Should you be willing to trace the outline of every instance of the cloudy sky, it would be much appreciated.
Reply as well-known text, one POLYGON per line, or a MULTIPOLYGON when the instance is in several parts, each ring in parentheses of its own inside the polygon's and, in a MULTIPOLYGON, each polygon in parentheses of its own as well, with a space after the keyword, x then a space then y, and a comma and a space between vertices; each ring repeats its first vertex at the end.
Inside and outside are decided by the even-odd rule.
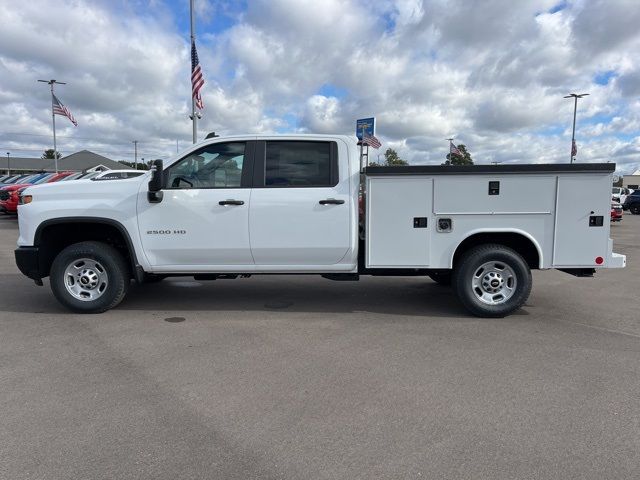
MULTIPOLYGON (((391 147, 412 164, 440 164, 447 152, 447 136, 467 145, 476 163, 503 162, 565 162, 569 160, 573 101, 562 97, 571 92, 591 94, 579 102, 577 130, 578 162, 614 161, 627 173, 640 167, 640 9, 636 0, 375 0, 264 0, 234 1, 196 0, 198 50, 206 82, 202 92, 206 108, 200 126, 200 139, 209 131, 231 134, 253 132, 297 132, 354 134, 356 118, 377 116, 376 132, 384 148, 391 147)), ((168 158, 191 143, 188 0, 32 0, 28 1, 0 0, 3 21, 0 30, 0 152, 10 151, 13 156, 37 156, 52 145, 49 91, 38 79, 54 78, 68 83, 57 87, 58 96, 80 123, 76 129, 63 117, 57 117, 60 152, 67 154, 86 148, 114 159, 133 160, 133 140, 139 140, 139 157, 168 158)))

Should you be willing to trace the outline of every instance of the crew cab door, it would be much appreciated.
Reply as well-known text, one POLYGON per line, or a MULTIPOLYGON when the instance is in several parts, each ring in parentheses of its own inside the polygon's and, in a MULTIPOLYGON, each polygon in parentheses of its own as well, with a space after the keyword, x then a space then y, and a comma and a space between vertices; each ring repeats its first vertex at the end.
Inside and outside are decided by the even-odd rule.
POLYGON ((258 142, 256 147, 254 179, 249 218, 252 253, 256 266, 280 266, 284 265, 315 266, 333 265, 339 263, 349 251, 351 244, 351 208, 347 155, 342 163, 338 163, 338 144, 334 141, 267 140, 258 142))
POLYGON ((159 203, 149 203, 146 199, 146 191, 142 191, 138 203, 139 232, 147 259, 156 271, 175 270, 182 265, 191 271, 214 266, 254 266, 250 250, 248 221, 251 190, 252 154, 256 142, 237 141, 210 144, 189 154, 165 170, 166 187, 163 191, 163 200, 159 203))

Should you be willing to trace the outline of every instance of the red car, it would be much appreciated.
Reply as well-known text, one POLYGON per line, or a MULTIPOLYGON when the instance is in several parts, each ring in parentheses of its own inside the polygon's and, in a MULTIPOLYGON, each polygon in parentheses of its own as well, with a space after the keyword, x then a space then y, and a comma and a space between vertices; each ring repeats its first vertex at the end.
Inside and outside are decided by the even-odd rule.
POLYGON ((0 188, 0 211, 1 211, 7 214, 17 214, 18 199, 20 192, 26 188, 33 185, 56 182, 74 173, 75 172, 58 172, 60 173, 48 175, 40 179, 33 184, 27 184, 21 183, 17 184, 13 184, 0 188))
POLYGON ((611 222, 618 222, 622 220, 623 216, 623 211, 622 206, 618 203, 616 203, 612 202, 611 207, 611 222))

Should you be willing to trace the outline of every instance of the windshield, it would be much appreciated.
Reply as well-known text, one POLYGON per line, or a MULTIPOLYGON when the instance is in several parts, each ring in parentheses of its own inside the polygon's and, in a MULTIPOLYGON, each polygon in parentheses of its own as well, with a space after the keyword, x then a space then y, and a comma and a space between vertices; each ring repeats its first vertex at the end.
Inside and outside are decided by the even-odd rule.
POLYGON ((18 179, 19 180, 15 183, 29 183, 30 181, 31 180, 37 176, 38 175, 28 175, 28 176, 18 179))
POLYGON ((34 185, 36 185, 44 183, 48 180, 54 175, 52 174, 48 174, 46 175, 34 182, 34 185))
POLYGON ((76 179, 82 176, 83 174, 82 172, 78 172, 78 173, 73 174, 61 179, 60 181, 67 181, 76 179))
POLYGON ((18 181, 19 179, 23 179, 25 177, 22 175, 19 175, 12 177, 5 182, 8 183, 14 183, 18 181))

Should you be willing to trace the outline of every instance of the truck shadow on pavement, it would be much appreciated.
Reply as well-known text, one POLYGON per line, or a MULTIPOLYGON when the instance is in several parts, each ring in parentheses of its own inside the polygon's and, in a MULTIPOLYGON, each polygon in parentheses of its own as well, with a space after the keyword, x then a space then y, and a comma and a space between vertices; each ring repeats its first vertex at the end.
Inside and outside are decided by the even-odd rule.
MULTIPOLYGON (((426 278, 418 277, 401 278, 389 277, 372 278, 364 277, 358 282, 335 282, 315 276, 277 276, 273 275, 233 280, 196 281, 189 277, 170 278, 158 283, 140 285, 133 282, 125 299, 114 311, 132 310, 137 311, 187 312, 192 311, 283 312, 306 313, 366 313, 402 316, 439 317, 471 317, 461 306, 450 288, 439 285, 426 278)), ((43 287, 38 287, 20 274, 0 274, 0 303, 4 312, 28 313, 69 314, 54 298, 46 279, 43 287)), ((529 315, 525 310, 520 310, 514 315, 529 315)))

